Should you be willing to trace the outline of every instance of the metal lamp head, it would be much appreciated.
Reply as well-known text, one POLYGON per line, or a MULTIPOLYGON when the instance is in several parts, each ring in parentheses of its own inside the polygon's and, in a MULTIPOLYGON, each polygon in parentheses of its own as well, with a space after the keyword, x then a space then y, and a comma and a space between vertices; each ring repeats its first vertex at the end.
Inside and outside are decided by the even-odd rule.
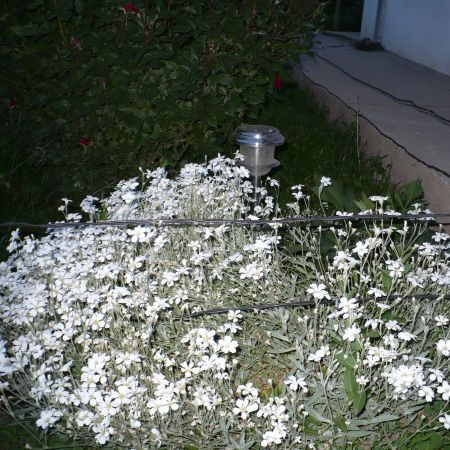
POLYGON ((284 137, 277 128, 264 125, 242 125, 236 129, 234 136, 234 142, 240 145, 240 152, 245 159, 240 164, 248 169, 252 176, 259 177, 268 174, 272 169, 280 164, 274 157, 275 147, 282 145, 285 141, 284 137))

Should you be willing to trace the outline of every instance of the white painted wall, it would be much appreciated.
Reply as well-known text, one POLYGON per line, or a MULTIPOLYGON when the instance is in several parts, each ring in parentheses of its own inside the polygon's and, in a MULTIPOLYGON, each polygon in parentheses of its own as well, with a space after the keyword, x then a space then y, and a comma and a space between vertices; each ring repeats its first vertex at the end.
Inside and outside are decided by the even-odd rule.
POLYGON ((375 38, 374 33, 376 18, 376 9, 373 3, 383 2, 381 22, 378 35, 383 45, 387 50, 446 74, 450 76, 450 0, 365 0, 361 37, 375 38), (364 37, 363 29, 368 35, 364 37), (363 22, 366 14, 366 24, 363 22))
POLYGON ((362 39, 367 38, 372 39, 370 40, 375 40, 375 33, 376 17, 378 8, 378 4, 380 0, 365 0, 364 5, 362 19, 360 36, 362 39))

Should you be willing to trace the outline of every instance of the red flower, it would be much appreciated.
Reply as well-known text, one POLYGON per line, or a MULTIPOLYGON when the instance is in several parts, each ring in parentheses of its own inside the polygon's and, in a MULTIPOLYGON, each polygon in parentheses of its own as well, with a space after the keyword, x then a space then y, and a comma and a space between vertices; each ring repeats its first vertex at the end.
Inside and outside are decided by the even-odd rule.
POLYGON ((16 98, 12 98, 10 101, 10 109, 13 109, 19 106, 18 105, 16 98))
POLYGON ((125 13, 129 13, 130 12, 138 14, 140 13, 140 9, 135 6, 132 2, 129 2, 125 4, 124 9, 125 13))
POLYGON ((84 147, 88 146, 89 144, 90 146, 90 140, 87 138, 82 136, 81 138, 80 136, 79 144, 83 146, 84 147))
POLYGON ((282 89, 283 85, 283 82, 279 74, 277 72, 275 75, 275 81, 274 86, 276 90, 278 90, 282 89))

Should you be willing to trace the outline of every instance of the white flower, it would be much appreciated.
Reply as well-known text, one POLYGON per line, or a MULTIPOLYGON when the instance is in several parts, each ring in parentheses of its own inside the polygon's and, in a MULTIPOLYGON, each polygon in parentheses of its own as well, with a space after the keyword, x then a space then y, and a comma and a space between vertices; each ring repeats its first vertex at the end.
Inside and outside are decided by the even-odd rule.
POLYGON ((89 426, 92 422, 93 417, 94 419, 94 414, 87 410, 83 409, 81 410, 80 410, 76 416, 76 422, 78 426, 89 426))
POLYGON ((246 396, 258 397, 258 388, 255 388, 252 383, 248 383, 245 385, 239 385, 236 391, 238 395, 239 394, 246 396))
POLYGON ((158 397, 150 399, 147 403, 147 408, 148 408, 151 415, 156 415, 154 414, 158 413, 161 415, 165 415, 169 413, 170 409, 168 402, 168 398, 166 397, 158 397))
POLYGON ((238 322, 243 317, 240 310, 230 310, 228 313, 228 320, 234 322, 238 322))
POLYGON ((443 381, 442 385, 437 388, 437 392, 440 394, 442 394, 442 397, 444 401, 449 401, 450 399, 450 385, 447 381, 443 381))
POLYGON ((377 288, 373 287, 368 290, 368 295, 372 295, 376 298, 384 297, 386 296, 385 292, 377 288))
POLYGON ((373 329, 371 330, 376 330, 382 323, 383 322, 379 319, 370 319, 365 322, 365 327, 370 327, 373 329))
POLYGON ((95 331, 103 328, 107 326, 105 318, 105 315, 99 312, 93 314, 88 322, 90 327, 95 331))
POLYGON ((326 287, 323 283, 318 285, 314 283, 313 282, 307 290, 307 292, 311 294, 315 298, 321 300, 324 298, 329 299, 331 298, 329 293, 326 291, 326 287))
POLYGON ((306 383, 304 378, 302 377, 296 377, 293 375, 289 375, 284 382, 287 386, 289 386, 291 390, 296 391, 301 387, 302 391, 306 393, 308 391, 307 387, 307 383, 306 383))
POLYGON ((152 428, 150 433, 154 435, 156 440, 158 444, 158 446, 160 446, 162 442, 162 437, 160 431, 156 428, 152 428))
POLYGON ((180 365, 181 370, 184 374, 185 377, 188 378, 192 377, 194 370, 195 365, 191 362, 182 362, 180 365))
POLYGON ((52 427, 54 423, 58 421, 63 415, 62 411, 61 411, 54 409, 50 409, 42 411, 41 412, 39 419, 35 422, 37 426, 42 428, 45 429, 49 427, 52 427))
POLYGON ((450 414, 445 414, 439 418, 439 422, 441 422, 446 429, 449 430, 450 430, 450 414))
POLYGON ((354 250, 353 248, 353 253, 356 253, 360 259, 364 257, 368 252, 369 251, 368 246, 369 245, 365 242, 359 241, 356 244, 354 250))
POLYGON ((240 415, 243 420, 247 419, 250 413, 258 410, 259 406, 257 402, 252 400, 248 397, 245 398, 236 400, 236 406, 233 410, 233 414, 238 415, 240 415))
POLYGON ((225 336, 224 338, 219 340, 218 344, 220 351, 226 354, 229 353, 235 353, 238 346, 238 342, 234 340, 229 336, 225 336))
POLYGON ((412 340, 415 340, 415 335, 412 334, 408 332, 404 331, 398 334, 398 338, 403 341, 408 342, 412 340))
POLYGON ((361 330, 359 327, 354 324, 352 326, 344 330, 344 334, 342 336, 343 339, 348 341, 351 342, 355 341, 356 337, 360 334, 361 330))
POLYGON ((356 378, 356 381, 359 385, 364 386, 368 384, 369 383, 369 379, 368 378, 364 376, 361 376, 356 378))
POLYGON ((321 186, 326 187, 331 185, 332 183, 330 178, 328 177, 322 176, 320 182, 321 186))
POLYGON ((442 315, 437 315, 439 316, 435 316, 434 319, 436 321, 436 325, 439 326, 445 326, 449 323, 449 319, 446 316, 442 315))
POLYGON ((413 387, 417 387, 422 388, 424 384, 423 368, 419 365, 405 366, 407 365, 401 365, 397 368, 393 368, 382 373, 382 376, 387 378, 388 383, 394 386, 394 393, 397 395, 404 395, 413 387))
POLYGON ((436 381, 441 384, 444 379, 444 374, 439 370, 434 369, 430 369, 429 371, 430 373, 429 378, 432 382, 436 381))
MULTIPOLYGON (((83 210, 105 220, 134 222, 129 228, 109 227, 50 228, 42 237, 21 237, 15 232, 9 248, 13 255, 0 265, 0 319, 4 336, 0 341, 0 387, 23 403, 35 405, 37 425, 46 431, 53 425, 70 436, 91 439, 90 445, 131 448, 139 443, 149 448, 182 446, 188 433, 200 434, 206 422, 225 421, 230 435, 244 437, 262 448, 299 448, 322 445, 303 436, 302 422, 308 413, 299 400, 308 389, 317 394, 320 375, 328 364, 327 379, 337 405, 346 403, 335 355, 336 339, 347 345, 359 340, 362 347, 355 369, 359 389, 374 385, 374 412, 387 401, 393 413, 401 415, 403 403, 445 401, 450 395, 447 364, 450 354, 446 305, 441 300, 450 281, 448 238, 438 235, 432 243, 414 244, 421 227, 395 227, 365 220, 363 226, 329 224, 335 247, 333 257, 322 259, 318 252, 325 228, 296 227, 295 236, 306 251, 301 255, 285 253, 286 246, 279 246, 279 229, 271 228, 199 225, 189 226, 144 225, 146 219, 205 218, 229 219, 247 217, 252 200, 252 183, 242 181, 245 171, 223 157, 210 163, 186 165, 179 178, 168 177, 163 169, 144 173, 140 190, 137 179, 121 182, 111 195, 95 203, 91 197, 82 203, 83 210), (269 397, 247 381, 257 381, 260 359, 268 344, 275 353, 282 347, 271 335, 273 318, 289 322, 285 333, 296 349, 296 359, 290 352, 276 355, 285 369, 283 396, 269 397), (253 312, 247 316, 230 308, 285 299, 302 294, 313 303, 333 299, 333 306, 277 311, 275 316, 253 312), (226 314, 189 320, 189 314, 216 306, 223 307, 226 314), (385 268, 397 278, 385 301, 381 273, 385 268), (396 297, 406 293, 433 292, 438 297, 421 301, 396 297), (302 263, 302 275, 292 277, 296 262, 302 263), (243 384, 232 389, 234 379, 243 384), (392 315, 383 314, 387 308, 394 310, 392 315), (304 369, 292 365, 300 360, 304 369)), ((254 207, 253 218, 282 219, 281 210, 262 188, 260 204, 254 207)), ((292 190, 296 199, 292 214, 301 217, 312 214, 301 185, 292 190)), ((323 433, 323 444, 337 437, 331 428, 323 433)), ((440 414, 443 427, 450 427, 449 411, 440 414)), ((79 219, 63 206, 66 221, 79 219)), ((216 445, 226 444, 220 429, 216 445)), ((332 181, 323 176, 320 191, 332 181)), ((267 384, 278 392, 275 381, 267 384)))
POLYGON ((448 340, 444 340, 442 339, 438 341, 436 345, 437 349, 438 352, 445 356, 450 356, 450 339, 448 340))
POLYGON ((309 355, 308 360, 316 362, 320 362, 324 357, 330 355, 330 350, 328 345, 324 346, 320 346, 322 347, 314 353, 309 355))
POLYGON ((421 397, 425 397, 425 400, 428 402, 432 402, 435 396, 434 392, 432 388, 428 386, 424 386, 418 391, 418 395, 421 397))
POLYGON ((386 330, 387 329, 391 331, 397 331, 401 330, 401 328, 396 320, 390 320, 385 323, 386 330))
POLYGON ((333 264, 342 270, 348 270, 353 267, 358 263, 358 261, 352 257, 350 255, 348 252, 340 250, 336 254, 333 259, 333 264))
POLYGON ((132 229, 127 230, 127 234, 132 237, 131 238, 131 242, 135 243, 140 242, 147 242, 151 236, 149 232, 149 229, 144 227, 138 226, 137 226, 132 229))
POLYGON ((133 202, 136 198, 136 193, 129 191, 122 195, 122 199, 124 200, 126 204, 129 204, 133 202))
POLYGON ((165 271, 162 276, 161 283, 161 285, 167 285, 168 287, 172 287, 179 279, 180 278, 178 274, 173 272, 167 271, 165 271))
POLYGON ((341 297, 340 301, 339 302, 338 307, 341 311, 343 313, 347 314, 358 307, 357 302, 358 301, 354 298, 341 297))
POLYGON ((255 263, 251 263, 239 269, 240 277, 242 279, 250 279, 257 280, 261 279, 264 275, 264 270, 262 267, 258 267, 255 263))
POLYGON ((439 243, 441 242, 445 242, 450 238, 448 234, 444 233, 438 233, 440 232, 436 233, 435 233, 432 238, 434 241, 439 243))
POLYGON ((388 197, 380 196, 370 196, 369 199, 374 202, 379 202, 382 206, 384 202, 388 200, 388 197))
POLYGON ((405 269, 403 263, 399 260, 394 261, 392 260, 387 260, 386 262, 386 266, 389 271, 389 275, 393 278, 397 278, 401 277, 405 269))

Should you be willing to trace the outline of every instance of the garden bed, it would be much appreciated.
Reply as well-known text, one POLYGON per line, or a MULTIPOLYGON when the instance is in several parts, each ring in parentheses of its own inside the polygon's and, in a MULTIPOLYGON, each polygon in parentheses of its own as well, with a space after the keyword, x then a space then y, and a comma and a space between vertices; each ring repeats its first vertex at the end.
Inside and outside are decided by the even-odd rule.
MULTIPOLYGON (((251 208, 252 196, 245 169, 222 157, 203 165, 187 164, 177 179, 168 179, 164 171, 144 172, 141 180, 122 181, 109 197, 100 202, 89 196, 81 205, 85 218, 119 220, 188 218, 201 219, 216 218, 239 222, 213 227, 200 223, 191 227, 173 226, 77 227, 81 216, 62 208, 68 223, 39 240, 13 233, 9 247, 11 258, 1 265, 2 371, 6 405, 21 420, 32 420, 49 436, 54 430, 84 445, 136 448, 317 448, 384 448, 394 440, 399 448, 417 438, 426 445, 429 433, 450 428, 449 399, 449 249, 447 234, 434 233, 429 243, 425 239, 426 221, 415 219, 397 221, 387 197, 373 196, 357 201, 365 208, 355 217, 343 211, 332 223, 312 217, 309 225, 280 227, 275 201, 262 190, 259 209, 251 208), (302 308, 273 307, 259 312, 251 306, 266 303, 285 303, 294 300, 307 301, 302 308), (261 219, 271 219, 267 227, 241 226, 238 219, 251 217, 251 209, 261 219), (220 306, 226 310, 223 314, 196 314, 220 306), (363 219, 368 213, 389 214, 380 220, 363 219)), ((315 214, 300 186, 295 186, 288 216, 310 216, 315 214)), ((322 175, 316 188, 320 205, 326 209, 323 199, 333 191, 333 181, 322 175)), ((424 212, 417 204, 408 214, 424 212)), ((277 183, 269 179, 267 187, 277 188, 277 183)))

